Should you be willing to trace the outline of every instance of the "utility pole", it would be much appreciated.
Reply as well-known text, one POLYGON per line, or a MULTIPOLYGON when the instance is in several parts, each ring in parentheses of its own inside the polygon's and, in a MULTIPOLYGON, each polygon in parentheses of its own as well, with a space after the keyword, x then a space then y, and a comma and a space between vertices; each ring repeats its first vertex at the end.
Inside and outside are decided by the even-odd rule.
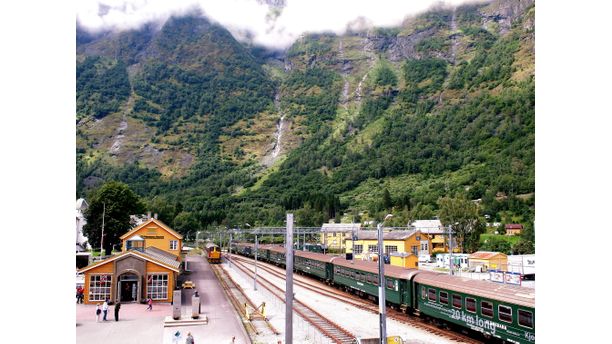
POLYGON ((292 337, 293 331, 292 331, 293 301, 293 213, 287 213, 286 222, 286 246, 285 244, 286 252, 286 294, 285 298, 286 302, 285 335, 285 344, 292 344, 292 337))
POLYGON ((255 264, 254 283, 254 289, 256 292, 257 288, 257 262, 258 254, 257 256, 258 248, 258 238, 256 233, 255 238, 255 256, 254 254, 255 260, 255 264))
POLYGON ((453 250, 452 243, 452 225, 449 225, 449 259, 450 275, 454 275, 453 268, 453 258, 452 254, 453 250))
POLYGON ((103 212, 102 219, 101 242, 101 246, 100 255, 101 259, 104 257, 103 250, 104 229, 105 208, 105 204, 103 201, 103 212))
POLYGON ((386 298, 385 291, 386 283, 384 275, 383 240, 383 222, 394 215, 389 214, 385 216, 383 221, 377 224, 378 236, 378 256, 379 278, 379 314, 380 344, 387 344, 386 331, 386 298))

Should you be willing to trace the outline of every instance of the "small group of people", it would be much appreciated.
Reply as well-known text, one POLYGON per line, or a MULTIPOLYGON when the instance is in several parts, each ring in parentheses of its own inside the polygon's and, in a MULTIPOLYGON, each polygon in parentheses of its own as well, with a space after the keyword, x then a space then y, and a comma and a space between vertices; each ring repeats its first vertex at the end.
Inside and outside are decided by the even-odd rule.
POLYGON ((79 304, 83 304, 84 294, 84 288, 80 285, 79 285, 76 290, 76 303, 79 304))
MULTIPOLYGON (((195 344, 194 338, 190 332, 189 331, 185 340, 185 344, 195 344)), ((181 337, 181 335, 180 331, 176 331, 174 335, 173 341, 174 343, 178 343, 181 337)))
MULTIPOLYGON (((100 315, 103 314, 103 318, 102 321, 107 321, 107 317, 109 306, 108 301, 109 303, 109 299, 106 299, 102 305, 101 309, 100 307, 100 303, 99 302, 96 306, 96 321, 100 323, 100 315)), ((114 313, 115 321, 119 321, 119 312, 121 307, 121 303, 117 302, 114 307, 114 313)))

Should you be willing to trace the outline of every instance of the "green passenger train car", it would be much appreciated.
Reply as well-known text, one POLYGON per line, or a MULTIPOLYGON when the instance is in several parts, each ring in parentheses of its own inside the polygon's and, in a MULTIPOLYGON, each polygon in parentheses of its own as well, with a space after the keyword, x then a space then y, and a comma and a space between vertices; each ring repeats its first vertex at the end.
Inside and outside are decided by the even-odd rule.
MULTIPOLYGON (((350 261, 342 258, 338 258, 333 261, 334 268, 333 283, 347 287, 374 298, 378 298, 378 268, 376 263, 357 260, 350 261)), ((391 304, 399 306, 403 310, 410 308, 412 301, 410 282, 414 276, 420 272, 415 269, 406 269, 394 266, 385 265, 385 296, 387 304, 391 304)))
POLYGON ((535 291, 530 289, 511 285, 493 283, 489 281, 483 281, 457 277, 444 274, 418 274, 414 280, 414 287, 417 295, 415 306, 422 314, 483 333, 487 336, 497 337, 508 342, 523 344, 535 343, 535 291))
POLYGON ((333 279, 333 267, 332 262, 339 257, 304 251, 294 251, 294 266, 295 270, 318 278, 330 283, 333 279))

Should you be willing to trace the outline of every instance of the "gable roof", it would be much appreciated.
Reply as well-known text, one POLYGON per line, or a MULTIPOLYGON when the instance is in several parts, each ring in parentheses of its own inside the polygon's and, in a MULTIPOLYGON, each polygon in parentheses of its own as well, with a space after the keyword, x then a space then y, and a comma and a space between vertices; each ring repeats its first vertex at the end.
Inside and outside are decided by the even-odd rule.
POLYGON ((511 229, 523 229, 523 228, 522 224, 506 224, 505 227, 506 230, 511 229))
POLYGON ((326 223, 322 225, 321 230, 323 232, 349 232, 356 231, 360 230, 361 226, 360 223, 326 223))
POLYGON ((155 255, 150 252, 141 252, 134 250, 129 250, 101 261, 94 263, 83 268, 77 271, 81 273, 88 271, 92 269, 109 263, 114 261, 118 259, 129 255, 138 257, 151 262, 158 265, 165 267, 176 272, 180 272, 179 271, 180 262, 171 260, 160 256, 155 255))
POLYGON ((499 252, 481 251, 477 251, 479 252, 475 252, 468 256, 468 259, 489 259, 494 257, 498 255, 503 255, 501 256, 507 257, 508 256, 504 254, 499 252))
POLYGON ((154 218, 152 218, 147 221, 132 229, 120 237, 121 241, 128 237, 132 234, 141 229, 152 223, 156 224, 163 229, 167 231, 167 232, 181 240, 183 239, 183 236, 177 232, 173 230, 168 226, 159 220, 154 218))
MULTIPOLYGON (((383 240, 403 240, 407 239, 412 236, 419 231, 413 230, 408 231, 401 231, 383 232, 383 240)), ((357 240, 378 240, 378 232, 375 230, 367 230, 357 232, 357 240)))

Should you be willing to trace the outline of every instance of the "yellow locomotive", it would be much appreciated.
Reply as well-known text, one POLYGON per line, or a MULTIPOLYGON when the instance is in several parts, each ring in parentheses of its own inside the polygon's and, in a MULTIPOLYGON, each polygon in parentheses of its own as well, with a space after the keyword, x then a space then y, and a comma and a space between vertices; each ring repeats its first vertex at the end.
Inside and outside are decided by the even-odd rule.
POLYGON ((207 254, 207 259, 209 263, 211 263, 216 264, 221 263, 221 251, 218 245, 217 245, 213 243, 207 243, 205 247, 207 254))

